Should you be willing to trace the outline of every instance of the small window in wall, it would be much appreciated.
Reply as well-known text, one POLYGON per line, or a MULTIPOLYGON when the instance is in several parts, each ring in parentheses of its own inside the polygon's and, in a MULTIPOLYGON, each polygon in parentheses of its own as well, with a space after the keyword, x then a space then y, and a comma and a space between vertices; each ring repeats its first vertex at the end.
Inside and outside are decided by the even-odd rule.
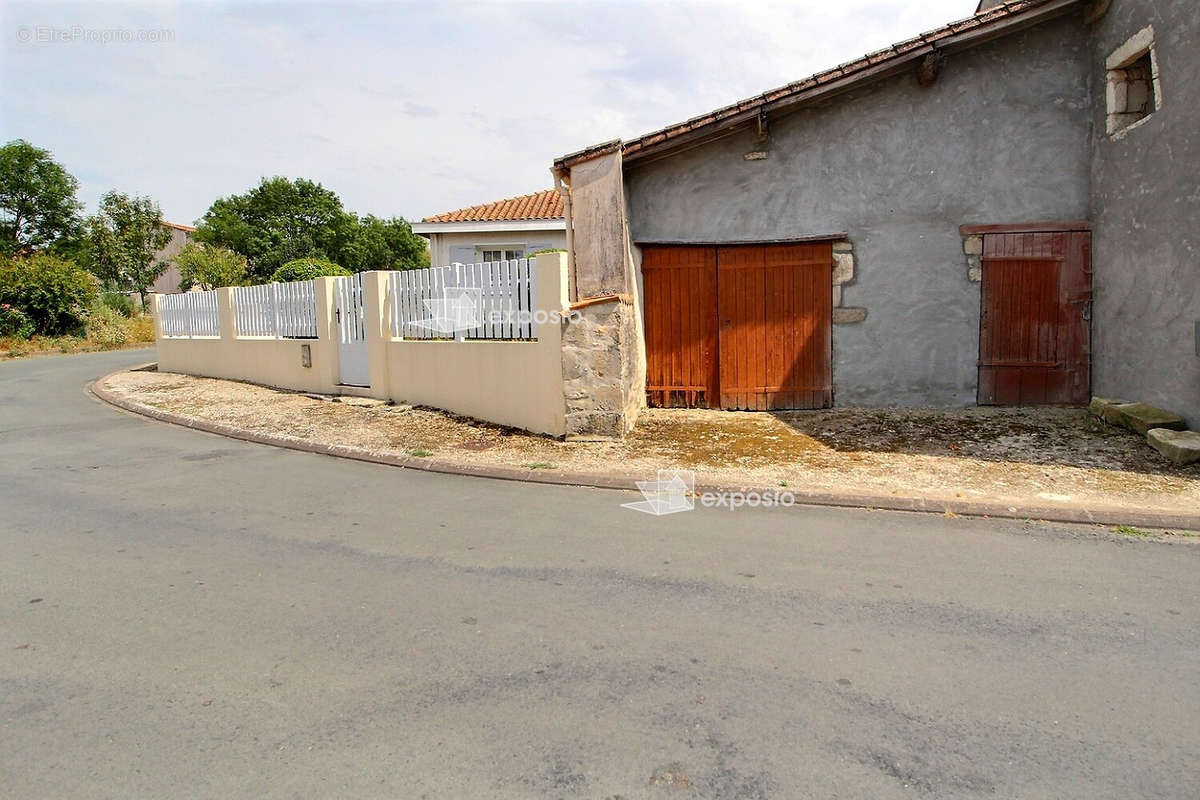
POLYGON ((490 245, 475 248, 481 262, 490 262, 519 259, 524 257, 524 245, 490 245))
POLYGON ((1152 27, 1147 27, 1136 34, 1109 56, 1106 62, 1107 75, 1106 94, 1107 113, 1106 126, 1108 135, 1120 138, 1162 107, 1162 95, 1152 27))

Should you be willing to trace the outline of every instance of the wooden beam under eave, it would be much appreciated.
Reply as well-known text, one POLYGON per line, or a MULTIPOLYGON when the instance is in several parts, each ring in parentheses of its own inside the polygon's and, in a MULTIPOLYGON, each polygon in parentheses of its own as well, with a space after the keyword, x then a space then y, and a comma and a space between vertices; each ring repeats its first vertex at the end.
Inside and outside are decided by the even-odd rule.
POLYGON ((959 226, 960 234, 964 236, 1003 233, 1065 232, 1086 231, 1092 231, 1092 225, 1091 221, 1076 220, 1072 221, 1052 221, 1017 223, 978 224, 965 224, 959 226))

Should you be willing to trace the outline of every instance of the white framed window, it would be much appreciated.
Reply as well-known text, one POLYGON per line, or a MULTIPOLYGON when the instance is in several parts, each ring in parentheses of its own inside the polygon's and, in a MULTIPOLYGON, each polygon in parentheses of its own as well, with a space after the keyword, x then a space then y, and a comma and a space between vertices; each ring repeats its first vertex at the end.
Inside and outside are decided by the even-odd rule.
POLYGON ((1106 59, 1106 133, 1114 138, 1121 138, 1144 121, 1163 106, 1162 91, 1154 42, 1154 31, 1150 25, 1132 36, 1106 59))
POLYGON ((503 245, 476 245, 476 254, 480 262, 491 262, 524 258, 525 246, 517 244, 505 244, 503 245))

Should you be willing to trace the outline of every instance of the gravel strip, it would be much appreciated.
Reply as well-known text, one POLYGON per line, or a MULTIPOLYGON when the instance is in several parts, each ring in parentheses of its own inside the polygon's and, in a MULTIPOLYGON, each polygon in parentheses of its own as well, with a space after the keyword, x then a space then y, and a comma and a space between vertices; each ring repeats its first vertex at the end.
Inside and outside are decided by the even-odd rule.
POLYGON ((976 501, 1036 507, 1138 508, 1165 514, 1193 515, 1200 506, 1200 465, 1176 468, 1138 436, 1091 420, 1082 408, 863 409, 845 408, 808 412, 751 413, 698 410, 646 410, 636 430, 622 442, 566 442, 466 419, 432 409, 346 398, 336 400, 242 383, 151 371, 127 371, 105 378, 106 390, 150 407, 254 432, 289 437, 321 445, 350 445, 382 456, 430 459, 444 465, 525 469, 540 473, 601 473, 637 479, 652 478, 659 469, 696 469, 698 484, 775 486, 803 491, 856 493, 940 501, 976 501))

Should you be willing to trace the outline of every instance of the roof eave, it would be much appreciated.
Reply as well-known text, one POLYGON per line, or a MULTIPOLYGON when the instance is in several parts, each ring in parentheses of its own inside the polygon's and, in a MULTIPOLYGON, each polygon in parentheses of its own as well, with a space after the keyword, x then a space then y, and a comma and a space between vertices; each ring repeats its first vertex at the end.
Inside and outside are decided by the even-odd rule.
POLYGON ((622 148, 623 142, 619 139, 614 139, 562 156, 554 161, 554 170, 568 169, 575 164, 590 160, 599 156, 614 152, 622 148))
POLYGON ((565 230, 566 225, 565 218, 515 220, 470 220, 451 222, 414 223, 411 225, 413 232, 419 235, 426 235, 442 233, 466 233, 538 231, 546 231, 565 230))
POLYGON ((784 92, 776 90, 766 93, 750 103, 743 102, 727 108, 732 112, 722 116, 723 109, 706 116, 713 118, 701 122, 699 118, 626 142, 623 149, 623 159, 626 163, 660 154, 754 122, 761 111, 771 114, 826 99, 864 84, 885 79, 906 70, 916 61, 935 51, 950 53, 970 48, 1049 20, 1068 12, 1082 0, 1054 0, 996 19, 987 19, 1006 9, 1004 5, 940 29, 948 32, 934 38, 925 38, 939 32, 933 32, 893 45, 898 52, 882 57, 876 52, 862 57, 862 66, 848 73, 842 65, 800 82, 795 90, 784 92))
POLYGON ((802 80, 623 143, 619 140, 610 141, 562 157, 553 164, 558 171, 620 148, 626 163, 660 155, 703 142, 755 122, 760 113, 777 113, 828 98, 867 83, 891 77, 910 67, 912 63, 935 51, 952 52, 970 48, 1065 14, 1083 0, 1052 0, 1014 11, 1006 4, 913 38, 802 80))

